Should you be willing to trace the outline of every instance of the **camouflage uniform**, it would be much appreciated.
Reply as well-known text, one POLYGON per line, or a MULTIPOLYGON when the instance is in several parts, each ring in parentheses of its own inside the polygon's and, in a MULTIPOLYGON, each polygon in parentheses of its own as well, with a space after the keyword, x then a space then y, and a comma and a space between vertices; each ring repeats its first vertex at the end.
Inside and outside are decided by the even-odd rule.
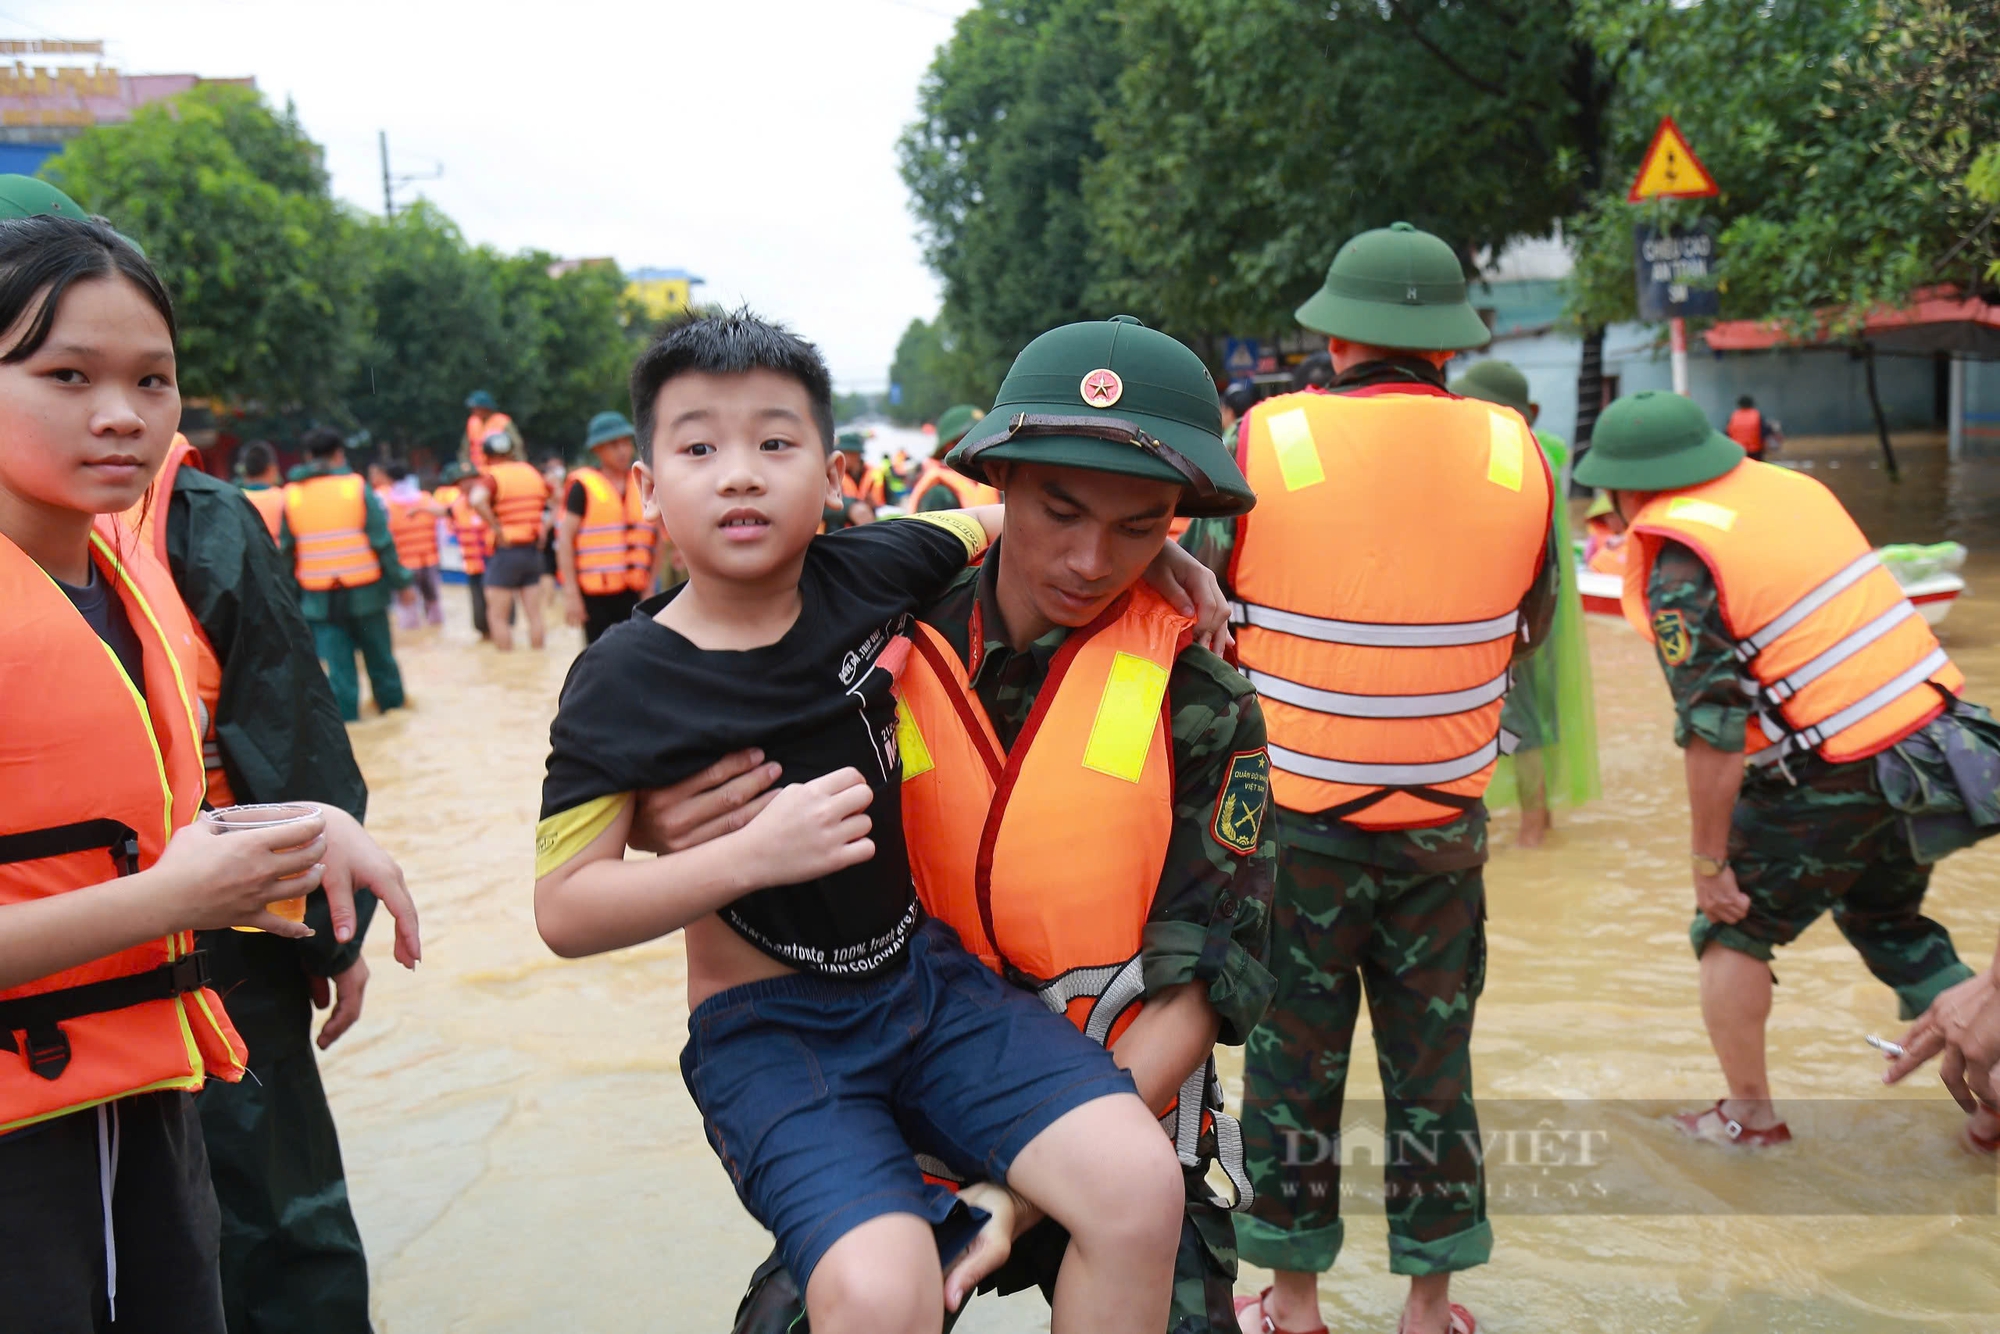
MULTIPOLYGON (((1932 868, 1915 860, 1902 814, 1882 794, 1876 758, 1837 764, 1813 756, 1747 772, 1732 818, 1728 855, 1739 887, 1752 901, 1748 914, 1736 924, 1715 923, 1697 910, 1689 933, 1697 957, 1713 942, 1769 963, 1775 947, 1789 943, 1830 908, 1837 926, 1876 977, 1896 991, 1903 1019, 1916 1018, 1939 992, 1973 974, 1958 958, 1945 928, 1920 912, 1932 868)), ((1751 705, 1739 684, 1741 672, 1712 575, 1700 558, 1680 543, 1664 542, 1647 585, 1647 605, 1657 640, 1656 649, 1675 702, 1675 742, 1684 748, 1694 736, 1725 752, 1742 752, 1751 705)), ((1959 728, 1947 717, 1931 726, 1950 745, 1959 728)))
MULTIPOLYGON (((1272 968, 1278 985, 1268 1017, 1245 1045, 1243 1133, 1255 1203, 1234 1221, 1242 1257, 1267 1268, 1316 1274, 1331 1269, 1341 1247, 1339 1127, 1351 1042, 1363 992, 1368 997, 1385 1100, 1385 1178, 1391 1272, 1412 1275, 1459 1271, 1485 1262, 1492 1252, 1483 1173, 1470 1146, 1479 1143, 1468 1048, 1475 1007, 1485 981, 1486 812, 1482 802, 1448 825, 1381 833, 1277 807, 1279 876, 1272 923, 1272 968)), ((1396 382, 1442 386, 1442 375, 1427 362, 1398 358, 1354 367, 1336 379, 1332 392, 1396 382)), ((1237 521, 1207 518, 1191 524, 1181 543, 1227 583, 1237 521)), ((1523 604, 1524 645, 1540 645, 1553 617, 1559 567, 1553 546, 1523 604)))
MULTIPOLYGON (((1146 995, 1205 979, 1210 1002, 1220 1020, 1219 1042, 1241 1045, 1267 1011, 1275 984, 1266 965, 1277 850, 1264 811, 1268 783, 1260 783, 1253 809, 1242 806, 1241 756, 1264 753, 1265 726, 1255 693, 1244 678, 1203 648, 1189 648, 1176 661, 1168 683, 1177 815, 1142 943, 1146 995), (1223 830, 1250 851, 1219 841, 1215 830, 1223 830)), ((1236 1251, 1230 1213, 1206 1185, 1204 1168, 1186 1169, 1187 1205, 1167 1334, 1233 1334, 1236 1251)), ((971 682, 1003 745, 1011 747, 1026 723, 1054 656, 1071 632, 1058 626, 1020 651, 987 633, 971 682)), ((920 618, 940 631, 963 661, 970 662, 975 607, 985 628, 1002 624, 992 589, 999 562, 997 544, 980 567, 968 570, 920 618)), ((1008 1293, 1038 1286, 1051 1297, 1068 1235, 1050 1219, 1017 1239, 1012 1257, 980 1290, 1008 1293)), ((779 1311, 770 1291, 753 1291, 739 1312, 738 1334, 807 1330, 796 1297, 779 1311)))

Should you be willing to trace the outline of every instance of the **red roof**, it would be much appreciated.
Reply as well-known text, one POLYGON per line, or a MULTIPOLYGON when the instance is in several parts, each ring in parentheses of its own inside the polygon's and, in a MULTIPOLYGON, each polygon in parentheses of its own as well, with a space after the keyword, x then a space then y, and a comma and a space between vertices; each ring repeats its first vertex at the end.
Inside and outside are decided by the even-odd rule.
MULTIPOLYGON (((1953 287, 1920 290, 1910 305, 1896 309, 1879 309, 1865 318, 1859 336, 1882 350, 1922 353, 1956 352, 1984 359, 2000 359, 2000 306, 1976 297, 1964 297, 1953 287)), ((1821 312, 1819 333, 1804 338, 1790 334, 1777 322, 1739 320, 1718 322, 1703 335, 1712 351, 1759 351, 1781 346, 1810 346, 1827 344, 1826 328, 1834 311, 1821 312)))

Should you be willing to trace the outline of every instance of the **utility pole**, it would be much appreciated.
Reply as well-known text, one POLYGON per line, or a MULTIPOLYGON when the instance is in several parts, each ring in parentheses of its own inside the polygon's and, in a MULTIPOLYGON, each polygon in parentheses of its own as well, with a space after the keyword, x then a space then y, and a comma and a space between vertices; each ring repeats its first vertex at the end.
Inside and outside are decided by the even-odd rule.
POLYGON ((378 139, 384 200, 384 214, 386 219, 393 219, 394 213, 393 190, 386 134, 386 130, 378 130, 378 139))
POLYGON ((395 213, 395 204, 393 192, 395 184, 440 179, 444 173, 443 164, 438 164, 429 172, 414 174, 392 175, 386 130, 378 130, 378 145, 381 168, 385 218, 393 220, 395 213))

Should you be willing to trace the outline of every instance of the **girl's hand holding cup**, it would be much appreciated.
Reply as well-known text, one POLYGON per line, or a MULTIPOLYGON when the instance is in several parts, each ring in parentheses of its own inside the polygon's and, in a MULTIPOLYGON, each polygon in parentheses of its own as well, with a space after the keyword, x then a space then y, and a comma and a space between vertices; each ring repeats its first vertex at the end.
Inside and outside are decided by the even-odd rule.
POLYGON ((179 888, 183 908, 178 929, 242 928, 299 939, 314 934, 303 923, 303 897, 321 883, 327 846, 324 821, 314 807, 302 806, 264 807, 261 815, 231 813, 261 808, 230 808, 206 813, 173 836, 154 870, 179 888), (295 899, 298 910, 290 917, 271 911, 272 907, 290 907, 295 899))

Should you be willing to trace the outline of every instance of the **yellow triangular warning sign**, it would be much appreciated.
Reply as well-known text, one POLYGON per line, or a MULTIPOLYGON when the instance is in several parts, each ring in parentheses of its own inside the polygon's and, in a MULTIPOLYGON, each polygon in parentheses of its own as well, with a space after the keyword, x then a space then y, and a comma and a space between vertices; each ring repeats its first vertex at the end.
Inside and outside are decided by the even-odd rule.
POLYGON ((1640 170, 1628 194, 1628 202, 1636 203, 1655 198, 1698 198, 1716 196, 1719 192, 1718 186, 1696 156, 1671 116, 1663 116, 1642 162, 1640 170))

